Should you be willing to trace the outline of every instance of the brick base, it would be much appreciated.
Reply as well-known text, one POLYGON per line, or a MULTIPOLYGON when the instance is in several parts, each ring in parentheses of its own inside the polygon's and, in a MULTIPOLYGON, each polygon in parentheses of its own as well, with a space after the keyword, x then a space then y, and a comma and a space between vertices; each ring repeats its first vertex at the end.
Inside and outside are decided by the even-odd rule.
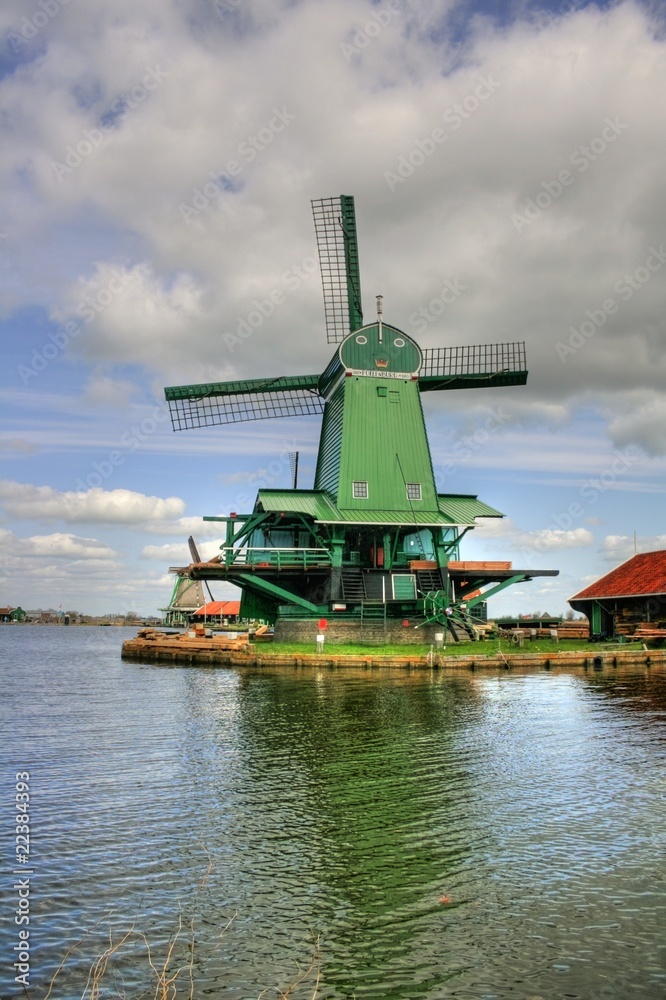
MULTIPOLYGON (((452 635, 448 634, 443 626, 430 624, 414 628, 417 622, 410 621, 409 627, 403 626, 402 621, 389 620, 386 624, 373 622, 361 625, 361 621, 351 621, 329 617, 327 627, 323 632, 326 642, 339 644, 356 643, 367 645, 377 645, 422 644, 428 647, 435 642, 435 633, 444 633, 447 644, 453 642, 452 635)), ((275 629, 275 642, 316 644, 316 636, 320 632, 316 620, 283 619, 276 622, 275 629)))

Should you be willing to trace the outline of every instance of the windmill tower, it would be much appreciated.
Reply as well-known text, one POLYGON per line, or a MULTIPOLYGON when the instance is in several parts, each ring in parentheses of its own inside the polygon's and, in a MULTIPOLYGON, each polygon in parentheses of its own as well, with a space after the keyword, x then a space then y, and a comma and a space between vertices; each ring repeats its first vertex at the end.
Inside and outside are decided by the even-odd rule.
POLYGON ((421 392, 524 384, 527 379, 524 342, 422 350, 412 336, 383 321, 381 296, 377 296, 377 314, 369 324, 363 324, 357 236, 353 197, 341 196, 312 202, 322 279, 327 339, 336 349, 323 373, 174 387, 165 390, 174 430, 306 414, 323 414, 313 490, 260 489, 252 512, 203 519, 225 522, 226 530, 220 556, 208 563, 197 562, 171 571, 192 580, 224 579, 237 584, 242 590, 241 614, 280 623, 283 636, 298 634, 296 623, 333 615, 341 633, 351 638, 405 621, 422 628, 448 626, 455 636, 469 626, 469 609, 511 584, 558 571, 512 569, 510 563, 460 563, 459 541, 479 517, 504 516, 475 496, 437 493, 421 400, 421 392))

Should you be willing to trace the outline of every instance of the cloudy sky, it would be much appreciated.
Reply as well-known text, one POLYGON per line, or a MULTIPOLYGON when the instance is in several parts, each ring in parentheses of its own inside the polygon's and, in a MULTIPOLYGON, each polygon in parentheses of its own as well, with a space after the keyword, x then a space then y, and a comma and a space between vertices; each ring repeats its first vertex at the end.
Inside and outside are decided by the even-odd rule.
MULTIPOLYGON (((479 527, 466 541, 463 557, 509 559, 519 568, 559 568, 559 577, 515 588, 490 602, 492 614, 567 610, 566 598, 635 552, 666 547, 664 508, 666 457, 666 231, 665 164, 666 20, 662 3, 493 0, 113 0, 6 0, 0 9, 2 334, 3 476, 0 485, 0 604, 149 614, 168 603, 172 585, 167 566, 187 561, 186 538, 191 532, 207 556, 220 542, 202 516, 251 509, 257 486, 289 486, 289 451, 301 451, 300 486, 312 485, 318 430, 316 418, 286 419, 174 434, 167 418, 162 387, 204 380, 321 372, 328 361, 310 199, 343 193, 355 195, 366 318, 373 316, 375 294, 384 294, 384 317, 428 347, 525 340, 530 378, 525 387, 425 394, 424 402, 440 490, 475 494, 508 515, 479 527)), ((233 589, 219 583, 215 597, 233 596, 233 589)))

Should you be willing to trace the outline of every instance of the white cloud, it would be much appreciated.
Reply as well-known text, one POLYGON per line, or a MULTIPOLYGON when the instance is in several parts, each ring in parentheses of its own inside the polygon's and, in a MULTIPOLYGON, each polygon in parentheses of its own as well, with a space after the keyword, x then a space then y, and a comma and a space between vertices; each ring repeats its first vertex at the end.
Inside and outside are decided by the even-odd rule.
POLYGON ((651 456, 666 456, 666 435, 663 430, 666 425, 666 397, 660 397, 655 393, 649 393, 651 398, 634 402, 634 407, 627 412, 619 414, 610 422, 609 432, 614 442, 619 446, 624 446, 629 443, 636 442, 651 456))
POLYGON ((184 501, 177 497, 163 498, 148 496, 125 489, 106 491, 100 488, 91 489, 86 492, 61 492, 48 486, 37 486, 4 480, 0 482, 0 503, 6 515, 25 520, 61 520, 68 523, 96 523, 134 525, 170 519, 181 514, 185 506, 184 501))
POLYGON ((99 408, 107 407, 125 410, 132 404, 138 391, 136 384, 123 379, 115 379, 101 373, 93 373, 88 382, 84 392, 83 401, 92 407, 99 408))
POLYGON ((632 537, 621 535, 609 535, 604 538, 601 547, 602 558, 615 564, 621 563, 629 559, 637 552, 641 553, 666 549, 666 534, 646 537, 637 535, 636 540, 632 537))
POLYGON ((595 542, 594 534, 585 528, 567 529, 545 529, 528 532, 521 532, 517 534, 515 544, 520 548, 537 551, 558 551, 563 549, 582 548, 591 546, 595 542))
POLYGON ((129 268, 98 261, 91 277, 81 277, 67 289, 60 306, 52 314, 61 325, 74 321, 80 331, 72 336, 70 349, 91 361, 114 366, 121 357, 125 363, 141 364, 146 368, 175 369, 193 332, 208 328, 202 301, 203 291, 191 276, 181 273, 167 279, 156 276, 148 265, 142 264, 129 268))
POLYGON ((32 454, 37 450, 37 446, 23 438, 11 438, 5 437, 0 439, 0 451, 15 455, 17 452, 25 454, 32 454))
POLYGON ((546 552, 590 547, 595 541, 594 535, 587 528, 561 529, 548 528, 531 531, 520 530, 508 517, 501 520, 481 518, 477 520, 479 541, 492 538, 501 540, 503 544, 519 553, 524 552, 546 552))
MULTIPOLYGON (((147 559, 156 559, 168 564, 187 565, 193 560, 187 544, 172 543, 160 545, 146 545, 141 552, 141 557, 147 559)), ((206 561, 219 554, 219 544, 213 543, 198 543, 197 548, 202 561, 206 561)))
POLYGON ((225 532, 225 525, 218 522, 212 522, 204 521, 202 517, 191 516, 180 518, 176 520, 155 521, 145 525, 145 531, 150 534, 163 535, 176 535, 183 537, 194 536, 196 541, 200 538, 221 538, 225 532))
POLYGON ((105 561, 114 558, 119 554, 108 545, 95 539, 82 537, 67 533, 55 533, 48 535, 35 535, 23 538, 18 537, 3 528, 0 532, 5 557, 77 560, 105 561))

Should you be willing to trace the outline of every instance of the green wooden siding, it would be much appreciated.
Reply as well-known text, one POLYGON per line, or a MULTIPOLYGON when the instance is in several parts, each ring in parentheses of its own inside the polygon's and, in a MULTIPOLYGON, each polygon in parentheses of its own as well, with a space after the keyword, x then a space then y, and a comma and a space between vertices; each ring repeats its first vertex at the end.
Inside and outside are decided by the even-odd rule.
POLYGON ((342 441, 345 385, 343 381, 325 406, 322 423, 315 480, 315 490, 327 490, 335 497, 337 489, 342 441))
POLYGON ((337 494, 337 506, 341 511, 377 509, 405 512, 405 520, 415 517, 420 519, 423 512, 440 513, 417 381, 391 379, 387 396, 377 394, 378 380, 372 377, 352 376, 344 379, 344 417, 339 469, 339 482, 335 488, 330 484, 329 489, 337 494), (368 481, 368 499, 355 499, 352 495, 352 481, 368 481), (422 490, 422 500, 409 502, 407 498, 406 483, 419 483, 422 490))

